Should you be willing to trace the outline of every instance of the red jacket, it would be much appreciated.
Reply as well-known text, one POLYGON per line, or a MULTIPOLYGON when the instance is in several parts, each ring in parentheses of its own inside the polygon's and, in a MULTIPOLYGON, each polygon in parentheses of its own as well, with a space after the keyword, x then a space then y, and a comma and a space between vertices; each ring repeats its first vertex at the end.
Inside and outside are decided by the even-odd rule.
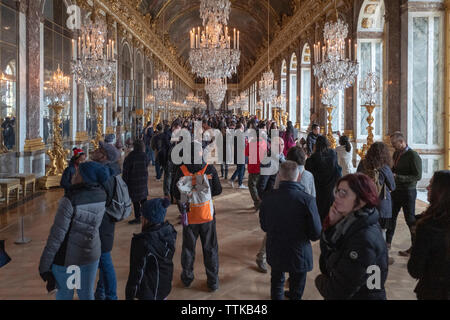
POLYGON ((248 158, 248 174, 260 174, 260 167, 261 159, 263 159, 267 150, 267 143, 263 138, 258 141, 253 138, 250 142, 246 143, 245 154, 248 158))

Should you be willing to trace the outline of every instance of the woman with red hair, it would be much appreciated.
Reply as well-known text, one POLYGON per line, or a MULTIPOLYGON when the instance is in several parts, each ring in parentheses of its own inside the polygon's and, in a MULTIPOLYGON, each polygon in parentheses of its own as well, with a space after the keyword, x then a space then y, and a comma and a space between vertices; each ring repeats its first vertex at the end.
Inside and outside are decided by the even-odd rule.
POLYGON ((321 249, 320 264, 321 275, 317 277, 315 283, 320 293, 325 299, 378 300, 386 300, 384 285, 387 277, 388 265, 387 247, 379 223, 379 214, 377 208, 380 200, 374 182, 366 175, 358 173, 345 176, 338 181, 335 190, 335 200, 324 223, 324 230, 321 237, 320 245, 321 249))

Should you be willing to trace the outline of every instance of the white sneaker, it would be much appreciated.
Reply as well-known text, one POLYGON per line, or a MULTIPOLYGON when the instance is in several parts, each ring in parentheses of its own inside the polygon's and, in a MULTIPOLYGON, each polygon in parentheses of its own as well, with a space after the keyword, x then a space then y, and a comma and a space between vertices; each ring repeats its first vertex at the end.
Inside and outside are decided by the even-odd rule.
POLYGON ((234 182, 233 181, 229 181, 229 185, 230 184, 233 189, 234 187, 234 182))
POLYGON ((239 186, 239 189, 248 189, 248 187, 242 184, 242 185, 239 186))

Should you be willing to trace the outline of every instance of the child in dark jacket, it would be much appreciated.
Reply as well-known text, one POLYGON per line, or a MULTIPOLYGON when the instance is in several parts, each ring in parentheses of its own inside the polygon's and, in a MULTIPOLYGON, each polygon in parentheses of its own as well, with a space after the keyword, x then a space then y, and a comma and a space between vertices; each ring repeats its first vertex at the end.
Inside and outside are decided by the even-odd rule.
POLYGON ((164 222, 166 210, 170 203, 169 198, 159 199, 146 200, 143 206, 143 218, 142 233, 134 235, 131 243, 130 258, 130 271, 126 287, 126 300, 136 299, 143 300, 162 300, 166 299, 170 292, 172 287, 173 269, 173 259, 177 233, 172 225, 168 221, 164 222))

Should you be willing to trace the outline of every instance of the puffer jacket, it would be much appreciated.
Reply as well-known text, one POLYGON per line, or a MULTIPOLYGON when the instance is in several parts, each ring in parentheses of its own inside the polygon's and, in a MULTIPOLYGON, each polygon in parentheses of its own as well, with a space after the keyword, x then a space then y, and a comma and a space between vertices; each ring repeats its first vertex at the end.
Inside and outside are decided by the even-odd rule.
MULTIPOLYGON (((336 235, 337 225, 332 226, 322 233, 320 244, 321 252, 319 261, 321 273, 316 280, 316 287, 326 300, 386 300, 386 295, 384 285, 387 277, 388 267, 388 256, 386 243, 383 237, 381 228, 378 223, 379 214, 377 209, 364 208, 354 213, 356 219, 340 236, 336 235), (373 266, 379 267, 379 289, 376 285, 376 281, 368 278, 378 274, 372 270, 373 266), (370 286, 375 283, 375 287, 370 286)), ((346 222, 343 220, 337 224, 346 222)))
POLYGON ((80 266, 93 263, 100 258, 101 252, 101 246, 99 234, 99 229, 105 210, 106 194, 102 187, 98 185, 88 185, 83 183, 71 186, 68 194, 61 199, 56 214, 48 239, 40 260, 39 271, 41 274, 51 271, 52 264, 64 266, 76 265, 80 266))
POLYGON ((135 234, 131 242, 130 259, 130 271, 126 287, 126 299, 131 300, 136 298, 140 300, 163 300, 168 296, 172 288, 173 268, 173 259, 177 233, 171 224, 167 221, 163 224, 154 225, 149 227, 139 234, 135 234))
POLYGON ((414 278, 419 280, 415 289, 418 300, 446 300, 450 299, 450 239, 449 230, 450 222, 448 218, 422 217, 417 224, 416 237, 411 250, 411 254, 407 266, 409 274, 414 278))

